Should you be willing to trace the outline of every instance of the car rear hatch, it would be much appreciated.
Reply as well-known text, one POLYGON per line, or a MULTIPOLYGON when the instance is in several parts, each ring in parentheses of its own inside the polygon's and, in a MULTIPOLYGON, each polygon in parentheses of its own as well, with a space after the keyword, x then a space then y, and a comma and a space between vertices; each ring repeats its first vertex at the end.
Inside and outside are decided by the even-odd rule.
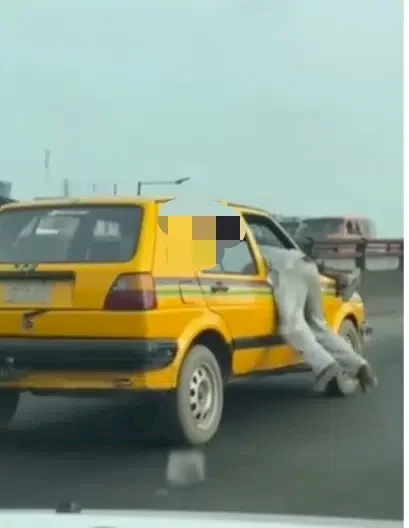
POLYGON ((27 336, 27 327, 24 323, 24 315, 36 319, 33 336, 89 337, 110 334, 114 330, 106 327, 105 320, 97 317, 116 310, 126 311, 149 307, 149 302, 153 302, 146 293, 152 290, 152 282, 147 272, 151 262, 146 253, 140 250, 141 228, 145 209, 143 205, 110 203, 106 204, 81 203, 68 205, 43 205, 3 209, 0 214, 0 336, 27 336))

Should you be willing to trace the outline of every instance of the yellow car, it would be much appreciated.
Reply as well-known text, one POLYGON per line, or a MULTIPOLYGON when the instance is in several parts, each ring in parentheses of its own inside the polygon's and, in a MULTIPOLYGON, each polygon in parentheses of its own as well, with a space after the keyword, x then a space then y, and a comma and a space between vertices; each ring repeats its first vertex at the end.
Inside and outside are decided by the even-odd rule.
MULTIPOLYGON (((6 427, 15 415, 21 393, 26 391, 38 395, 115 395, 123 392, 156 394, 163 413, 163 431, 169 441, 194 445, 206 444, 218 431, 223 409, 224 388, 233 380, 255 374, 280 373, 305 368, 299 355, 284 343, 277 331, 274 301, 259 243, 295 247, 295 243, 266 211, 229 203, 242 217, 245 233, 243 241, 227 250, 223 259, 223 270, 195 271, 191 267, 166 260, 167 236, 159 227, 158 218, 164 199, 128 198, 110 198, 55 199, 11 204, 0 209, 0 426, 6 427)), ((357 293, 346 303, 336 294, 333 280, 322 276, 322 287, 326 320, 329 326, 349 339, 357 350, 362 351, 366 330, 364 306, 357 293)))

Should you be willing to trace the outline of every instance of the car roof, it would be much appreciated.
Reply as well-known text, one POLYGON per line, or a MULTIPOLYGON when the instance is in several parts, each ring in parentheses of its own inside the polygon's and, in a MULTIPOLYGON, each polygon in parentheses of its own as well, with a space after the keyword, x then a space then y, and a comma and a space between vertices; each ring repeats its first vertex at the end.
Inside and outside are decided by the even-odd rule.
MULTIPOLYGON (((4 209, 13 209, 34 207, 38 207, 39 205, 56 207, 61 206, 84 205, 99 204, 103 205, 118 204, 142 204, 151 202, 164 203, 178 197, 158 197, 136 196, 85 196, 83 197, 43 197, 31 200, 8 203, 4 206, 4 209)), ((243 213, 256 213, 273 218, 274 215, 263 209, 254 206, 219 200, 216 200, 220 203, 238 210, 243 213)))
POLYGON ((29 200, 14 202, 5 206, 7 209, 25 207, 37 207, 40 205, 57 207, 62 206, 99 204, 103 205, 116 204, 132 204, 152 202, 166 201, 166 199, 141 197, 135 196, 124 197, 112 196, 94 196, 66 197, 46 197, 36 198, 29 200))

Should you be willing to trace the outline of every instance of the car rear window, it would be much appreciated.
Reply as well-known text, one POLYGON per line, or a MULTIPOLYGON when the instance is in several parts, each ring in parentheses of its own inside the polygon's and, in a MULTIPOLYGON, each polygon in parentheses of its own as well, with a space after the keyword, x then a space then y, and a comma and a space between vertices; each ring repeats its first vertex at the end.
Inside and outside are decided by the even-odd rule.
POLYGON ((17 262, 22 263, 47 262, 125 262, 131 260, 136 252, 142 222, 142 208, 138 206, 80 206, 72 207, 46 207, 6 210, 0 211, 0 263, 17 262))
POLYGON ((302 235, 312 236, 316 238, 319 237, 325 237, 329 235, 334 235, 342 233, 343 219, 341 218, 326 218, 322 217, 324 218, 303 219, 302 224, 302 235))
POLYGON ((301 225, 301 221, 279 221, 280 225, 292 236, 296 235, 300 229, 301 225))

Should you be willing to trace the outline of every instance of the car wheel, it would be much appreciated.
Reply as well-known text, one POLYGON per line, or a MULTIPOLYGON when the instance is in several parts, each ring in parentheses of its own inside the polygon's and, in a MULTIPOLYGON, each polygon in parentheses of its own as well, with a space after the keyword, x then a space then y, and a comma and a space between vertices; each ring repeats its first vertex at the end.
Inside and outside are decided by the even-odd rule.
MULTIPOLYGON (((339 331, 339 335, 345 339, 348 343, 354 350, 356 352, 361 355, 363 350, 362 343, 359 333, 352 321, 347 319, 342 324, 339 331)), ((341 389, 337 380, 335 379, 329 383, 325 392, 325 396, 330 397, 345 397, 345 393, 341 389)))
POLYGON ((167 396, 165 432, 166 440, 173 444, 197 446, 204 445, 214 437, 218 430, 221 421, 224 402, 224 385, 220 365, 211 350, 204 345, 194 345, 186 357, 182 365, 177 389, 167 396))
POLYGON ((11 391, 5 391, 0 391, 0 430, 6 429, 12 420, 16 413, 18 407, 20 396, 19 392, 11 391))
POLYGON ((339 331, 339 335, 344 338, 345 342, 346 340, 354 350, 356 352, 361 355, 363 354, 363 349, 362 340, 358 330, 354 324, 351 320, 348 319, 343 321, 339 331))

